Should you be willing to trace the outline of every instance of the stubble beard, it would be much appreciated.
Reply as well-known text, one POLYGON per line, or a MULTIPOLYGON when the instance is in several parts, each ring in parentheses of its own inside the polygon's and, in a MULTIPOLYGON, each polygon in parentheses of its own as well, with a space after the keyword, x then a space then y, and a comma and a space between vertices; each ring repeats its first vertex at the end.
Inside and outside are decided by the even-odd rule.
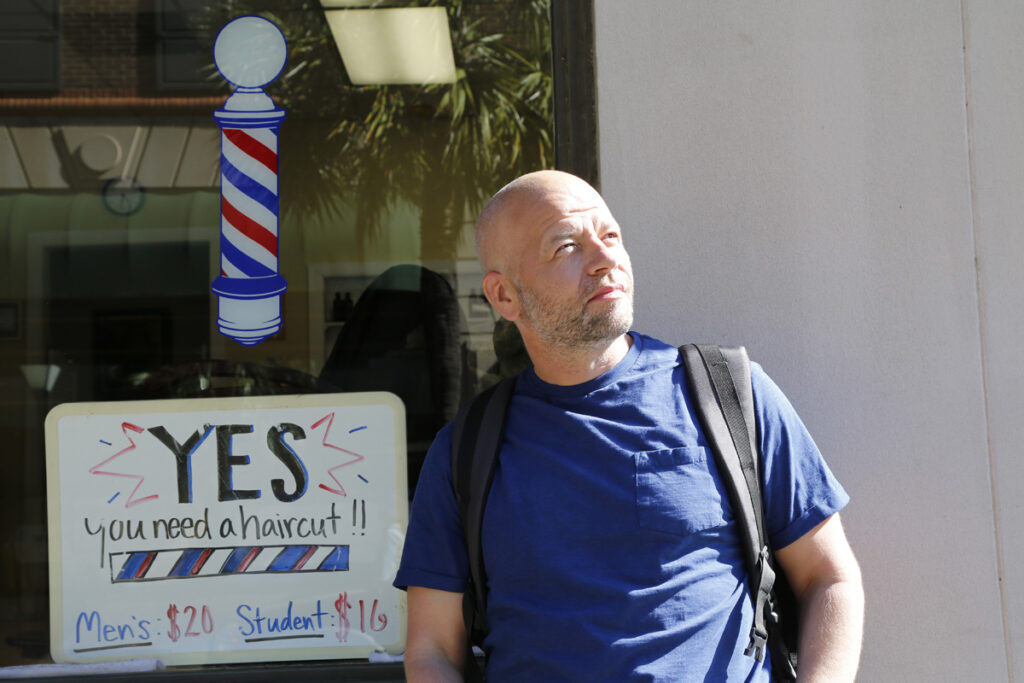
MULTIPOLYGON (((597 302, 581 305, 563 303, 548 295, 514 283, 518 291, 522 316, 542 340, 554 346, 570 349, 590 348, 603 343, 613 341, 629 331, 633 321, 633 297, 632 282, 628 285, 620 298, 606 302, 597 302)), ((583 298, 585 302, 592 293, 605 283, 595 282, 583 298)))

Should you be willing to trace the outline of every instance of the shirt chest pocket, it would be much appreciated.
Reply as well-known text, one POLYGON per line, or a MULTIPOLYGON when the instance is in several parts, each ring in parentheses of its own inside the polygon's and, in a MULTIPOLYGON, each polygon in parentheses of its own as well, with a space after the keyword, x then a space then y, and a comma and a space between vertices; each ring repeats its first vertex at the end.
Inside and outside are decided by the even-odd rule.
POLYGON ((713 463, 706 447, 683 447, 679 448, 642 452, 634 454, 636 470, 636 505, 639 525, 644 528, 682 536, 724 526, 731 515, 713 463))

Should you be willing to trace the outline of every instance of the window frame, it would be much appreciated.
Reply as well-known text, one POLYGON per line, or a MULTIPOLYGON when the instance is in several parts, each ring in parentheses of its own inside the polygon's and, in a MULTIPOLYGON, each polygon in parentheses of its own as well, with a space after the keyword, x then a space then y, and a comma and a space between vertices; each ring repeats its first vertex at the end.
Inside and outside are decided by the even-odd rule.
MULTIPOLYGON (((40 11, 39 17, 46 16, 47 28, 38 27, 34 29, 16 25, 12 27, 5 21, 0 21, 0 44, 11 46, 18 44, 37 44, 51 57, 49 79, 33 81, 9 80, 9 73, 0 70, 0 92, 21 92, 42 93, 59 91, 61 87, 62 48, 61 19, 61 0, 43 0, 43 2, 32 2, 40 11)), ((4 6, 0 11, 0 18, 12 16, 17 13, 14 8, 4 6)), ((16 61, 11 67, 16 70, 19 65, 16 61)))

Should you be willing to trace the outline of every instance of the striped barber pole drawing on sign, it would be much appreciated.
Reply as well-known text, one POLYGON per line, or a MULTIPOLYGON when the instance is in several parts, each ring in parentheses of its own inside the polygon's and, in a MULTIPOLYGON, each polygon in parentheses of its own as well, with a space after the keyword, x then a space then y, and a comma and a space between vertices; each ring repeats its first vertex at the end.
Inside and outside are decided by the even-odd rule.
POLYGON ((279 272, 279 232, 278 133, 285 114, 264 91, 263 87, 277 78, 287 60, 287 45, 280 29, 266 18, 245 15, 228 22, 220 31, 214 44, 214 61, 221 74, 236 90, 213 115, 221 130, 221 210, 220 271, 211 288, 218 297, 218 327, 221 333, 244 345, 255 345, 281 330, 281 298, 288 285, 279 272))
POLYGON ((283 545, 279 546, 250 546, 149 550, 110 554, 111 582, 116 583, 222 576, 283 573, 348 571, 349 567, 349 545, 283 545))

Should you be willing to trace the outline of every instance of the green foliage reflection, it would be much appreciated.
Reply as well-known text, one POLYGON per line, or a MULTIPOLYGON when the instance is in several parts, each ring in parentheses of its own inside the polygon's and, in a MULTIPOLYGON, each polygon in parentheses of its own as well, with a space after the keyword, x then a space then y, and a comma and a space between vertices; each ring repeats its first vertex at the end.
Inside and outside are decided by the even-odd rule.
POLYGON ((421 252, 422 259, 453 259, 463 226, 495 190, 522 172, 552 166, 552 80, 548 0, 455 0, 414 4, 443 4, 447 11, 457 71, 455 83, 428 86, 406 85, 353 86, 348 78, 319 3, 308 0, 281 0, 273 3, 245 1, 231 3, 231 16, 252 13, 271 19, 284 30, 291 55, 282 75, 267 91, 288 112, 280 146, 282 207, 298 217, 322 217, 353 210, 359 243, 364 243, 386 227, 387 208, 395 202, 408 202, 420 208, 421 252))

